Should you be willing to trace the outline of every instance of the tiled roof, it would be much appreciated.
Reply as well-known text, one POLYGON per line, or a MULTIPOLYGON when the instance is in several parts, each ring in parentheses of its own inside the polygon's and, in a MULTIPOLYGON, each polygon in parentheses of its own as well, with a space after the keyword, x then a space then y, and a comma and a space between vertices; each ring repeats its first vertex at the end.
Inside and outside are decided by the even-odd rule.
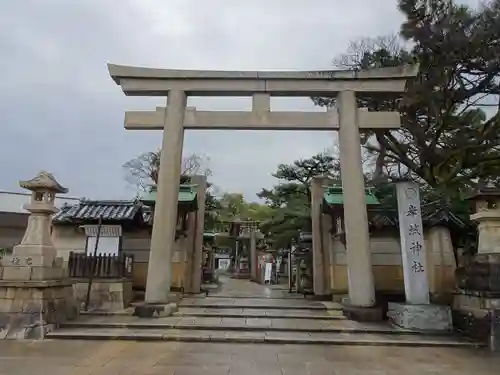
MULTIPOLYGON (((151 225, 153 221, 153 212, 151 208, 138 199, 134 200, 100 200, 96 201, 86 200, 81 200, 78 204, 72 205, 65 205, 60 208, 60 211, 53 216, 53 222, 58 223, 78 223, 91 221, 95 222, 102 216, 103 221, 114 222, 134 221, 151 225)), ((195 210, 196 206, 190 202, 186 202, 190 204, 190 210, 195 210)), ((183 203, 179 199, 179 204, 183 203)))
MULTIPOLYGON (((198 185, 180 184, 178 198, 179 203, 190 203, 195 201, 197 196, 196 187, 198 185)), ((152 192, 147 192, 141 193, 139 197, 142 201, 149 202, 155 202, 156 200, 157 191, 153 190, 152 192)))
MULTIPOLYGON (((397 228, 399 224, 398 211, 393 209, 385 209, 379 206, 380 202, 375 196, 369 188, 365 192, 366 203, 368 207, 368 217, 370 227, 382 229, 382 228, 395 227, 397 228)), ((457 228, 463 228, 468 225, 456 215, 454 215, 446 204, 437 204, 426 205, 422 205, 422 221, 424 226, 430 227, 438 225, 444 225, 457 228)), ((325 186, 324 200, 328 205, 339 206, 343 205, 342 186, 325 186)))
POLYGON ((70 222, 91 221, 98 220, 100 216, 104 221, 130 221, 139 219, 139 220, 143 221, 143 206, 141 202, 136 200, 130 201, 95 201, 83 200, 75 205, 66 205, 61 208, 59 212, 54 215, 53 221, 59 223, 70 222))
MULTIPOLYGON (((466 227, 467 224, 461 220, 458 216, 454 214, 446 207, 434 208, 431 210, 426 210, 426 207, 422 207, 422 222, 424 226, 429 227, 440 225, 444 225, 449 227, 462 228, 466 227)), ((389 210, 373 209, 368 211, 369 221, 370 225, 376 228, 393 227, 398 227, 399 223, 398 212, 395 210, 389 210)))
POLYGON ((391 215, 389 215, 381 213, 371 213, 373 214, 369 214, 368 220, 369 222, 369 226, 373 228, 380 228, 380 229, 384 228, 395 227, 397 228, 398 224, 397 214, 395 218, 391 215))
MULTIPOLYGON (((324 199, 329 205, 343 205, 343 191, 341 186, 325 186, 324 199)), ((380 204, 378 200, 375 196, 370 189, 365 189, 365 199, 367 205, 375 205, 380 204)))

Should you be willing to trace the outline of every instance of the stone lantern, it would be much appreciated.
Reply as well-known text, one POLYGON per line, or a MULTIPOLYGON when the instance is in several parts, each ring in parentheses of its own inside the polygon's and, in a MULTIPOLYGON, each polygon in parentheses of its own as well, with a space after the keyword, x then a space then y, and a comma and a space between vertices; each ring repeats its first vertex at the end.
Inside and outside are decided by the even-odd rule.
POLYGON ((31 180, 20 182, 20 186, 32 192, 30 202, 23 206, 30 214, 24 236, 20 244, 14 247, 13 255, 2 259, 0 267, 0 331, 5 328, 4 332, 14 338, 43 338, 44 334, 62 321, 73 318, 78 315, 77 304, 73 296, 72 282, 68 279, 63 277, 62 258, 56 258, 57 252, 52 243, 50 231, 52 215, 58 211, 53 202, 57 193, 66 193, 68 190, 60 185, 50 173, 41 172, 31 180))
MULTIPOLYGON (((30 266, 37 266, 54 267, 57 252, 52 243, 51 238, 51 225, 52 215, 59 210, 54 206, 55 197, 57 193, 67 193, 69 190, 61 186, 50 173, 43 171, 31 180, 20 182, 20 186, 32 192, 30 202, 24 205, 23 208, 30 212, 27 228, 23 238, 21 244, 15 247, 13 253, 14 257, 14 262, 17 266, 25 263, 30 266)), ((35 278, 40 279, 53 278, 54 275, 50 275, 46 272, 42 272, 35 278)), ((56 275, 58 279, 63 275, 56 275)))
POLYGON ((475 212, 469 218, 478 223, 478 250, 471 262, 458 269, 456 273, 458 288, 453 300, 454 318, 454 325, 466 335, 489 343, 491 350, 500 351, 500 191, 498 187, 485 185, 479 188, 468 200, 475 202, 475 212))
POLYGON ((470 219, 478 223, 478 246, 477 253, 474 257, 471 263, 461 270, 457 270, 458 282, 459 288, 469 291, 486 292, 493 292, 500 295, 500 189, 496 187, 487 185, 479 188, 468 200, 475 202, 475 213, 470 215, 470 219))
POLYGON ((470 219, 478 223, 478 254, 498 254, 500 257, 500 189, 492 186, 486 186, 478 189, 478 191, 468 199, 475 202, 475 213, 470 216, 470 219))

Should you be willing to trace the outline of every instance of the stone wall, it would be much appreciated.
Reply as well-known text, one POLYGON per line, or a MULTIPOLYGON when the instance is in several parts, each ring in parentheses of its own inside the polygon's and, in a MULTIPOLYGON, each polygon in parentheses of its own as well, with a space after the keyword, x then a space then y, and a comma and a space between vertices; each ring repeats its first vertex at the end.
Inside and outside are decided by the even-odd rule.
POLYGON ((29 330, 35 327, 44 327, 48 324, 57 326, 60 323, 77 317, 79 313, 78 306, 73 295, 73 290, 70 282, 62 280, 63 281, 13 282, 4 281, 0 282, 0 329, 1 333, 4 338, 12 338, 11 334, 15 334, 15 338, 38 338, 33 336, 35 333, 29 330), (20 333, 23 337, 17 337, 20 333))
MULTIPOLYGON (((91 310, 117 311, 125 309, 132 301, 133 294, 132 287, 132 280, 120 279, 94 279, 92 282, 88 309, 91 310)), ((78 301, 79 306, 83 309, 86 301, 88 289, 88 280, 82 279, 73 279, 74 283, 73 286, 74 294, 78 301)))
POLYGON ((477 291, 458 290, 455 294, 453 301, 452 310, 453 324, 456 330, 457 330, 467 337, 484 342, 489 344, 491 349, 495 351, 500 351, 500 293, 481 292, 477 291))

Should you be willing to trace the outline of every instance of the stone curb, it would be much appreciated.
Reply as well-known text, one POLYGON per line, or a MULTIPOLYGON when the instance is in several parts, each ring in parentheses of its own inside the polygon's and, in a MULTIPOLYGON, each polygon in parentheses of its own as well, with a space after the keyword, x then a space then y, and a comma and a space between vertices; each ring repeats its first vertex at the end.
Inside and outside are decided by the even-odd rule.
POLYGON ((412 331, 400 329, 369 329, 347 328, 317 328, 297 327, 293 328, 254 326, 215 325, 199 325, 177 324, 167 324, 163 323, 159 324, 135 323, 113 323, 71 322, 61 323, 60 328, 85 329, 143 329, 147 330, 152 329, 169 329, 188 330, 192 331, 199 330, 224 331, 253 331, 257 332, 264 331, 287 332, 296 332, 335 333, 366 334, 409 335, 448 336, 451 334, 447 332, 426 332, 412 331))
POLYGON ((348 346, 387 346, 410 347, 462 347, 477 348, 486 346, 486 344, 469 342, 457 342, 451 341, 447 342, 431 341, 388 340, 353 340, 341 338, 342 339, 296 339, 265 337, 261 338, 241 337, 222 337, 198 336, 200 337, 186 336, 182 337, 178 335, 152 334, 85 334, 56 332, 47 334, 47 338, 52 339, 95 340, 111 340, 134 341, 167 341, 190 342, 207 342, 230 343, 263 344, 293 344, 306 345, 304 344, 319 345, 348 346))

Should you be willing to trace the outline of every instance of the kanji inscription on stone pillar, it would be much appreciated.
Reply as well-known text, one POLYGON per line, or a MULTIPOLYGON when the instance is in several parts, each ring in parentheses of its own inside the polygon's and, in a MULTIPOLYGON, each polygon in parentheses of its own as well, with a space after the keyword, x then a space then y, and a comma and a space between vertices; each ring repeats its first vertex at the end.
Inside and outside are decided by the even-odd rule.
POLYGON ((404 280, 405 292, 407 303, 414 304, 429 304, 429 286, 425 250, 420 203, 419 186, 413 182, 405 181, 396 183, 397 193, 399 222, 404 280))

